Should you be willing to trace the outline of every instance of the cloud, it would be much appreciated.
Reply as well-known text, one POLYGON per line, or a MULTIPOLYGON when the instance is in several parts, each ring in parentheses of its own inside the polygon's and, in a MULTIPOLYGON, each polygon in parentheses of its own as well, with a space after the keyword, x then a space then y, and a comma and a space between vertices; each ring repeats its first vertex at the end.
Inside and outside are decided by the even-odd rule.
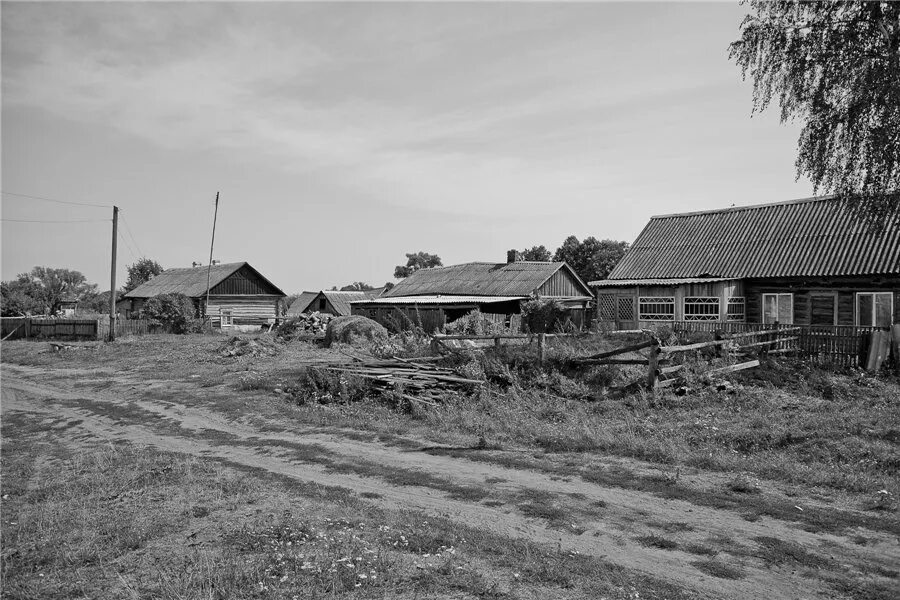
POLYGON ((653 110, 693 100, 710 82, 684 81, 678 73, 658 73, 649 79, 640 72, 655 62, 655 56, 625 65, 632 52, 627 32, 579 18, 585 11, 568 12, 546 7, 519 7, 513 19, 502 6, 463 11, 454 6, 333 6, 270 3, 262 5, 15 6, 4 10, 3 104, 36 106, 66 118, 112 127, 174 151, 186 149, 227 153, 249 164, 274 164, 286 170, 320 170, 333 173, 336 183, 380 202, 439 211, 501 217, 513 208, 524 215, 540 215, 560 197, 575 211, 594 202, 598 191, 622 182, 610 140, 633 134, 635 119, 654 120, 653 110))

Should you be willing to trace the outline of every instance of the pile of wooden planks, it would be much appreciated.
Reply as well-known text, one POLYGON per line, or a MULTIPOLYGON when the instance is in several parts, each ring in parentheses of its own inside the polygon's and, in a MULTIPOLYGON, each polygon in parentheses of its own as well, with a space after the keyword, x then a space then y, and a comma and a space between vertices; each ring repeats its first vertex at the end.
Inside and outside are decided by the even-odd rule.
POLYGON ((352 356, 354 362, 328 365, 321 368, 328 370, 350 374, 370 380, 375 386, 392 391, 413 403, 419 403, 435 406, 441 401, 443 394, 450 392, 469 392, 475 387, 482 385, 483 381, 461 377, 451 370, 431 364, 440 357, 411 359, 397 358, 382 359, 367 357, 352 356))

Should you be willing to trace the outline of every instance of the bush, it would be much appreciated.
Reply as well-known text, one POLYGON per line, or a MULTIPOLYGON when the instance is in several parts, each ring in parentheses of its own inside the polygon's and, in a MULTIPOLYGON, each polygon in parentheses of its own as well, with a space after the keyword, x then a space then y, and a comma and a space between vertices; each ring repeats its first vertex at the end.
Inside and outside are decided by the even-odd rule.
POLYGON ((149 320, 151 329, 156 330, 162 330, 178 334, 197 332, 202 329, 202 320, 195 317, 195 309, 192 300, 183 294, 172 293, 174 294, 164 294, 148 299, 140 311, 140 317, 149 320))
POLYGON ((352 315, 334 318, 329 323, 326 330, 325 341, 326 346, 330 347, 335 343, 343 343, 355 345, 361 342, 369 344, 376 340, 383 340, 387 338, 387 330, 377 322, 359 315, 352 315))
POLYGON ((504 325, 493 321, 484 316, 478 309, 474 309, 461 317, 445 325, 444 330, 445 334, 460 335, 492 335, 505 333, 509 331, 504 325))
POLYGON ((534 297, 523 304, 522 309, 523 321, 531 333, 549 333, 565 330, 569 321, 568 310, 562 303, 555 299, 543 299, 539 297, 534 297))

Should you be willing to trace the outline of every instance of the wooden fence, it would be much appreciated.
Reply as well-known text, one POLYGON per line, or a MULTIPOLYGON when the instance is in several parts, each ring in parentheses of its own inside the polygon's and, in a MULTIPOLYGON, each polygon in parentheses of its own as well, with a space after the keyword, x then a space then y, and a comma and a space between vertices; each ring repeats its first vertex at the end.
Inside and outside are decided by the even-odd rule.
MULTIPOLYGON (((820 326, 729 322, 668 321, 656 323, 654 329, 666 327, 677 333, 695 332, 707 333, 716 338, 750 338, 739 344, 742 348, 795 356, 815 362, 850 367, 867 368, 872 353, 883 352, 875 333, 883 330, 875 327, 835 326, 820 326)), ((437 335, 433 338, 436 343, 444 343, 454 340, 468 340, 470 345, 479 346, 510 344, 530 344, 538 340, 538 334, 505 334, 501 335, 437 335)), ((545 338, 566 337, 581 337, 592 335, 606 335, 617 332, 607 332, 596 334, 577 333, 571 334, 546 334, 545 338)), ((640 333, 645 330, 634 330, 629 333, 640 333)))
POLYGON ((877 327, 837 326, 822 326, 725 322, 677 321, 679 322, 658 322, 659 326, 669 327, 676 332, 703 332, 727 335, 767 330, 791 330, 789 336, 778 336, 784 339, 770 349, 788 353, 793 353, 803 358, 817 362, 834 364, 847 367, 865 366, 872 344, 874 331, 882 331, 877 327))
MULTIPOLYGON (((24 317, 20 318, 0 318, 0 339, 73 339, 90 340, 107 339, 109 332, 109 319, 77 319, 33 318, 24 317)), ((150 333, 148 320, 117 319, 116 324, 116 336, 133 335, 141 335, 150 333)))

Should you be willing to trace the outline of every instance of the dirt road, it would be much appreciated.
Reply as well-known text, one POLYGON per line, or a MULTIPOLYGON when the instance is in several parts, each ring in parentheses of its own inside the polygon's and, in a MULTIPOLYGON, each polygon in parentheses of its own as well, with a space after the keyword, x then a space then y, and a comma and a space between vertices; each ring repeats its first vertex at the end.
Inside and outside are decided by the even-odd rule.
POLYGON ((237 420, 191 400, 197 395, 214 396, 218 391, 195 384, 158 381, 94 371, 58 370, 50 381, 44 369, 3 364, 2 369, 2 414, 22 413, 45 422, 71 443, 90 444, 100 440, 124 441, 209 458, 294 479, 350 489, 383 508, 416 509, 508 537, 525 539, 592 556, 695 590, 699 596, 755 599, 839 597, 827 584, 823 575, 837 568, 862 573, 876 565, 888 570, 900 563, 900 549, 895 538, 882 532, 862 531, 872 541, 863 547, 846 536, 803 531, 798 525, 766 517, 750 522, 734 512, 616 487, 603 487, 583 480, 421 451, 412 444, 385 443, 354 433, 300 426, 285 432, 283 426, 269 428, 257 418, 237 420), (714 539, 732 548, 722 558, 744 572, 740 580, 710 576, 692 565, 699 557, 680 549, 714 539), (784 539, 823 560, 815 566, 788 562, 776 563, 752 550, 750 539, 784 539), (646 542, 647 536, 661 529, 678 542, 678 549, 668 549, 646 542), (572 518, 550 518, 521 508, 537 504, 572 518))

